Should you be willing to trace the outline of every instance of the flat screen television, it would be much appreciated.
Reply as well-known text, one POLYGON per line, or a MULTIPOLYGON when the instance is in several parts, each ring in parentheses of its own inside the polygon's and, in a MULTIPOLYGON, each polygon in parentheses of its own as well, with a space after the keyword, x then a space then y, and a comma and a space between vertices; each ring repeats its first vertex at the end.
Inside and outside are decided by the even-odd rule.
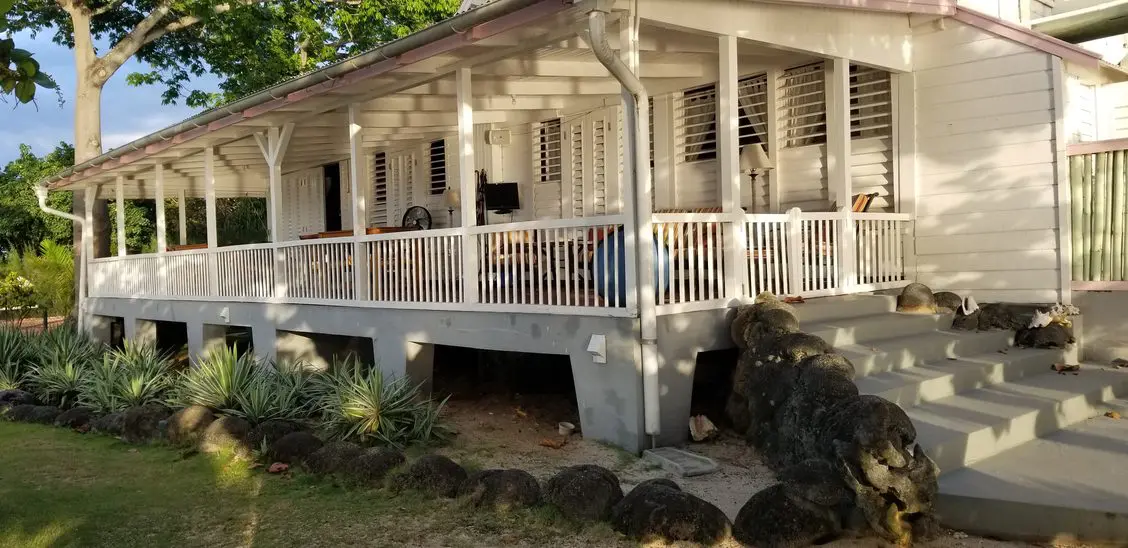
POLYGON ((483 192, 487 210, 504 213, 520 209, 519 187, 518 183, 512 182, 506 182, 504 183, 497 183, 487 184, 483 186, 483 192))

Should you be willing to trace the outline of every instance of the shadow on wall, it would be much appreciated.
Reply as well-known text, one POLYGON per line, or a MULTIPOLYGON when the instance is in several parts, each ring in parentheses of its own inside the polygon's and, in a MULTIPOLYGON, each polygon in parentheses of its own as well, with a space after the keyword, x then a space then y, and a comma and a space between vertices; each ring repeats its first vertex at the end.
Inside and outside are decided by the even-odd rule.
POLYGON ((334 361, 340 361, 350 356, 355 356, 362 364, 375 365, 374 350, 372 338, 298 332, 278 330, 276 346, 279 360, 300 361, 305 363, 311 370, 323 372, 329 370, 334 361))

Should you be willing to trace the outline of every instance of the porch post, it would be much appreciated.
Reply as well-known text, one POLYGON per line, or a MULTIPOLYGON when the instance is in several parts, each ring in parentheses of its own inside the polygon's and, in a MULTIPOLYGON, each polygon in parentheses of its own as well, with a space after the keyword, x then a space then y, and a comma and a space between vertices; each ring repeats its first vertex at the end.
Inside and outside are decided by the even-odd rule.
POLYGON ((124 186, 124 176, 117 175, 115 185, 116 209, 117 239, 117 255, 124 258, 127 254, 125 223, 124 186))
POLYGON ((154 178, 155 188, 155 198, 157 243, 157 253, 162 254, 166 252, 167 246, 167 226, 165 206, 164 177, 164 164, 157 164, 155 167, 155 174, 154 178))
POLYGON ((274 244, 274 281, 273 296, 280 299, 286 297, 287 283, 285 276, 285 258, 282 250, 276 246, 280 240, 279 227, 279 216, 278 205, 280 200, 281 170, 281 165, 294 129, 294 123, 285 123, 282 128, 272 127, 266 132, 255 133, 254 137, 263 155, 268 168, 268 185, 267 200, 270 241, 274 244))
POLYGON ((362 128, 358 120, 358 105, 350 104, 348 108, 349 128, 349 145, 350 155, 349 160, 350 190, 352 198, 352 215, 354 240, 353 261, 355 296, 356 300, 366 300, 370 297, 367 285, 368 279, 368 261, 366 253, 366 244, 360 240, 366 233, 367 224, 366 203, 366 196, 360 183, 363 157, 362 144, 362 128))
POLYGON ((723 225, 725 291, 723 297, 728 301, 740 298, 743 294, 743 265, 747 265, 747 260, 740 260, 747 256, 744 223, 741 206, 741 176, 739 163, 740 147, 739 138, 738 81, 739 77, 737 37, 723 34, 719 39, 719 72, 717 122, 718 155, 721 187, 721 204, 725 219, 723 225))
POLYGON ((826 99, 828 186, 830 193, 830 198, 835 210, 844 206, 851 207, 852 185, 850 174, 851 146, 851 136, 849 74, 849 61, 843 58, 835 58, 826 62, 825 82, 826 99))
POLYGON ((178 237, 180 245, 186 245, 188 241, 187 235, 186 214, 186 191, 182 189, 178 191, 177 199, 178 201, 178 237))
POLYGON ((470 233, 469 228, 476 225, 476 182, 474 174, 475 163, 473 112, 470 68, 459 68, 456 73, 456 95, 458 122, 459 148, 459 183, 461 202, 461 221, 460 228, 462 244, 462 263, 463 296, 464 302, 471 304, 480 302, 476 236, 470 233))
POLYGON ((767 120, 767 141, 765 151, 770 160, 774 162, 775 168, 763 176, 767 176, 768 198, 768 213, 781 213, 781 170, 779 122, 779 81, 783 71, 777 69, 772 69, 767 72, 766 86, 767 120))
POLYGON ((204 151, 204 178, 206 209, 207 256, 209 295, 217 296, 219 283, 218 277, 217 258, 214 251, 217 246, 217 218, 214 167, 214 147, 208 146, 204 151))

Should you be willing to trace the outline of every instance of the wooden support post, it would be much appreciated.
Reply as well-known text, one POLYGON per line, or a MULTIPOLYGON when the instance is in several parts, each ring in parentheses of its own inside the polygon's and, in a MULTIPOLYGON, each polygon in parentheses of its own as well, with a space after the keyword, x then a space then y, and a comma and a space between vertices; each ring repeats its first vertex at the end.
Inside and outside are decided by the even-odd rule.
POLYGON ((369 263, 366 252, 366 244, 359 239, 366 235, 367 221, 366 193, 361 185, 363 154, 362 143, 363 137, 357 104, 351 104, 348 108, 349 125, 348 130, 350 155, 349 160, 350 190, 352 201, 352 214, 354 241, 353 260, 355 298, 359 300, 368 300, 369 296, 368 283, 368 267, 369 263))
POLYGON ((267 200, 269 231, 271 242, 275 244, 274 259, 274 281, 273 296, 280 299, 285 297, 287 293, 288 281, 285 276, 285 258, 283 250, 277 247, 277 243, 282 240, 279 228, 279 205, 281 198, 281 167, 294 127, 294 123, 286 123, 281 128, 273 127, 265 132, 256 133, 254 137, 264 157, 268 170, 268 185, 267 200))
POLYGON ((477 183, 474 170, 475 166, 474 130, 470 68, 459 68, 456 73, 456 95, 458 126, 459 160, 459 184, 461 200, 461 220, 463 297, 464 302, 472 304, 479 302, 480 278, 478 268, 478 250, 476 236, 469 232, 469 228, 476 225, 477 183))
POLYGON ((206 228, 208 253, 207 257, 209 290, 208 295, 214 296, 218 295, 219 286, 217 256, 214 251, 217 246, 217 218, 214 164, 215 148, 210 146, 204 149, 204 179, 206 210, 206 228))
POLYGON ((772 69, 767 72, 766 78, 767 128, 767 145, 765 151, 770 160, 774 163, 775 169, 763 176, 767 176, 768 196, 767 213, 779 213, 781 205, 781 162, 780 158, 781 140, 779 129, 779 111, 780 107, 779 94, 779 82, 782 72, 778 69, 772 69))
POLYGON ((117 255, 123 257, 127 255, 127 243, 125 226, 126 218, 125 213, 124 190, 124 176, 118 175, 116 179, 115 189, 116 205, 117 245, 117 255))
POLYGON ((157 243, 157 254, 164 254, 167 250, 167 227, 165 203, 164 180, 164 164, 156 164, 155 169, 154 181, 155 183, 155 196, 157 243))
POLYGON ((178 237, 180 245, 186 245, 188 242, 187 232, 186 213, 187 199, 185 190, 182 189, 178 191, 177 199, 178 203, 178 237))
POLYGON ((826 109, 828 184, 831 202, 835 209, 845 206, 851 206, 852 186, 850 173, 851 149, 850 97, 849 82, 849 60, 841 58, 835 58, 826 62, 826 109))
POLYGON ((738 102, 739 58, 737 36, 719 36, 719 74, 717 118, 716 129, 717 133, 721 204, 726 217, 722 227, 724 245, 724 299, 731 301, 740 298, 743 294, 744 268, 747 264, 747 254, 744 217, 741 205, 741 186, 739 128, 740 119, 738 102))

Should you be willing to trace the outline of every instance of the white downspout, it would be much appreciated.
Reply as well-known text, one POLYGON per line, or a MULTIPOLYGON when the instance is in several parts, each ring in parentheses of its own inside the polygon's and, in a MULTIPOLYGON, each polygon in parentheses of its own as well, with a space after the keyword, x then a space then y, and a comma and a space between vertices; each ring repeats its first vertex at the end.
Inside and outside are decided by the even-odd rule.
POLYGON ((79 289, 76 298, 78 331, 83 332, 85 320, 85 304, 87 289, 86 284, 87 266, 86 223, 84 218, 65 212, 47 207, 48 190, 45 184, 37 184, 33 187, 37 196, 40 209, 47 214, 63 218, 79 224, 84 235, 83 242, 79 250, 79 289))
POLYGON ((633 192, 635 218, 627 220, 635 223, 637 278, 636 288, 640 319, 645 432, 653 438, 660 433, 660 392, 657 343, 657 326, 654 272, 653 234, 650 198, 652 194, 652 182, 648 155, 642 153, 649 141, 649 95, 640 79, 609 45, 606 35, 606 17, 609 8, 597 7, 589 13, 590 47, 597 58, 631 95, 635 103, 633 156, 635 161, 633 192))

